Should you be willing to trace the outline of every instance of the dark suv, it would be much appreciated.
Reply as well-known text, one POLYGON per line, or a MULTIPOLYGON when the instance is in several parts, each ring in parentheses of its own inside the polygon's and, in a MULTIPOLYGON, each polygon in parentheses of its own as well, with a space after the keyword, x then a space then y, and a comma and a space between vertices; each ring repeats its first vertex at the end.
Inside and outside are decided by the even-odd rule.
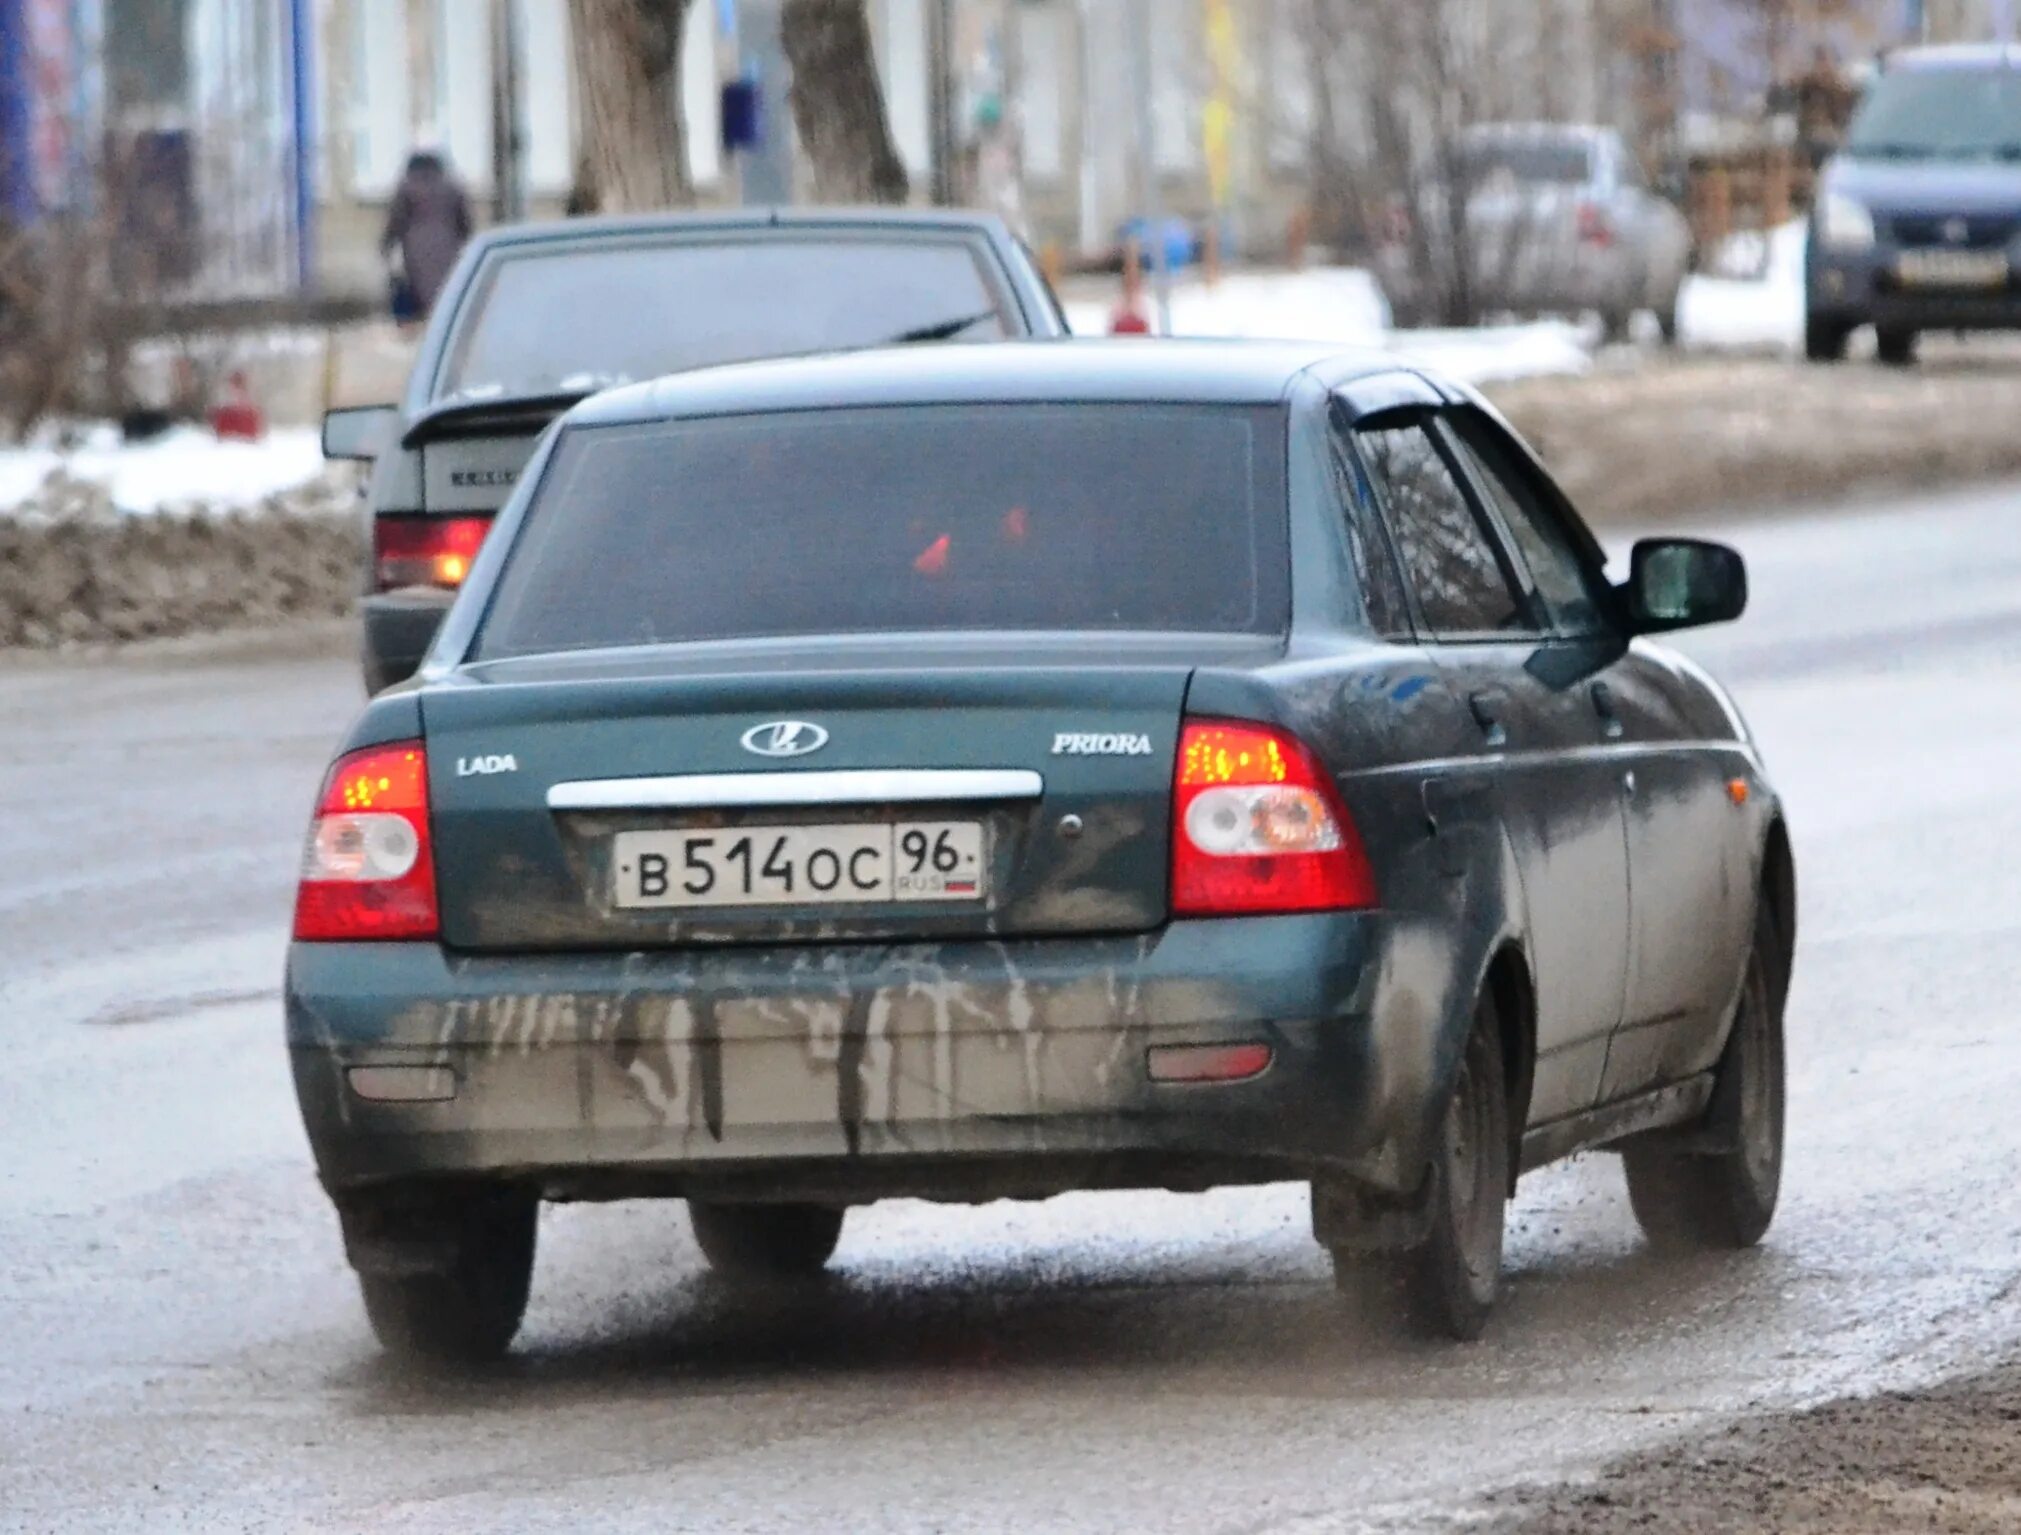
POLYGON ((1807 271, 1806 351, 1812 361, 1841 360, 1853 329, 1873 323, 1882 361, 1899 365, 1912 362, 1921 331, 2021 329, 2021 64, 2021 49, 2005 45, 1922 49, 1899 55, 1876 81, 1852 124, 1846 148, 1825 168, 1812 221, 1807 271))
POLYGON ((714 364, 895 343, 1057 337, 1067 332, 1058 304, 1028 253, 993 216, 959 212, 770 210, 568 221, 497 229, 475 239, 451 277, 424 338, 402 404, 333 411, 324 424, 324 450, 332 458, 375 461, 369 489, 370 553, 362 601, 364 678, 371 693, 411 676, 544 428, 564 410, 604 387, 714 364))

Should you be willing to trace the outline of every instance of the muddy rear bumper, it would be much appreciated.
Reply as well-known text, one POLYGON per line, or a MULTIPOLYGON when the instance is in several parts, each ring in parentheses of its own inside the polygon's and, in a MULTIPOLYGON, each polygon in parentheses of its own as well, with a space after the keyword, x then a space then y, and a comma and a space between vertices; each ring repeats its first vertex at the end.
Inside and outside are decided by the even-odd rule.
POLYGON ((332 1191, 420 1177, 513 1177, 537 1183, 552 1197, 604 1198, 657 1193, 753 1198, 993 1197, 1096 1186, 1198 1187, 1368 1164, 1423 1093, 1430 1039, 1380 1039, 1370 1020, 1383 926, 1380 916, 1345 914, 1177 923, 1144 938, 526 956, 457 956, 430 944, 296 945, 290 953, 286 1010, 295 1081, 321 1175, 332 1191), (1154 1082, 1148 1062, 1159 1046, 1267 1043, 1272 1062, 1254 1079, 1205 1086, 1154 1082))

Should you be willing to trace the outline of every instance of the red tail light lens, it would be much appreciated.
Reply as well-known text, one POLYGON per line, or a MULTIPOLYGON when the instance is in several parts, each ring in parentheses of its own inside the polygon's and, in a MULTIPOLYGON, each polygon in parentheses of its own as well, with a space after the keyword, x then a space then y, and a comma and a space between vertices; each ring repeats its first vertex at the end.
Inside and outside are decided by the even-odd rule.
POLYGON ((409 586, 459 587, 466 577, 492 523, 489 517, 450 518, 421 516, 375 518, 373 532, 376 579, 380 591, 409 586))
POLYGON ((1613 246, 1615 235, 1612 225, 1604 209, 1589 203, 1581 203, 1577 211, 1577 227, 1578 237, 1581 242, 1604 249, 1613 246))
POLYGON ((436 937, 439 926, 428 812, 426 755, 422 743, 413 741, 365 749, 339 759, 326 781, 305 849, 292 936, 301 941, 411 940, 436 937))
POLYGON ((1171 906, 1176 916, 1288 913, 1367 908, 1377 903, 1373 874, 1357 832, 1327 774, 1307 748, 1288 732, 1241 722, 1193 721, 1184 726, 1175 776, 1171 906))

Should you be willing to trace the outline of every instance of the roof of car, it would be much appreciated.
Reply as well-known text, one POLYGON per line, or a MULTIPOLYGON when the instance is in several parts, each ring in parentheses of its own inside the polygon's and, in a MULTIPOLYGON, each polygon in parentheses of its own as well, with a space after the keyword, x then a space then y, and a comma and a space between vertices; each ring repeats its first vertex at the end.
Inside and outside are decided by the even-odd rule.
POLYGON ((1890 55, 1885 67, 1888 72, 1911 70, 1931 70, 1998 67, 2021 68, 2021 47, 2003 42, 1943 45, 1905 49, 1890 55))
POLYGON ((1319 369, 1331 384, 1374 373, 1399 371, 1391 354, 1321 344, 1287 342, 1088 339, 896 347, 701 369, 605 392, 575 408, 569 415, 575 424, 606 425, 689 417, 875 406, 980 403, 1163 403, 1272 404, 1282 399, 1300 374, 1319 369))
POLYGON ((972 210, 828 207, 760 208, 591 216, 499 226, 476 237, 477 243, 489 247, 673 234, 785 229, 867 228, 903 232, 1000 234, 1005 227, 996 215, 972 210))

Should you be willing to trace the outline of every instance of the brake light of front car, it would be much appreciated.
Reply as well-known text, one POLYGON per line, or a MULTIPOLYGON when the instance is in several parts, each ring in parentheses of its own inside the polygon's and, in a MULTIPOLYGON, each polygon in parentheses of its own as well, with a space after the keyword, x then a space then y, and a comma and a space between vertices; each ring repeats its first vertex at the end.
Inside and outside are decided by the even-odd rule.
POLYGON ((1358 833, 1326 771, 1307 747, 1286 731, 1246 722, 1194 720, 1184 726, 1175 774, 1171 907, 1176 916, 1254 915, 1369 908, 1377 903, 1374 876, 1358 833))
POLYGON ((1615 240, 1615 230, 1604 208, 1592 203, 1580 203, 1577 209, 1577 230, 1579 241, 1603 249, 1611 247, 1615 240))
POLYGON ((436 937, 439 923, 429 823, 425 748, 417 740, 364 749, 342 757, 329 772, 316 810, 302 864, 293 931, 298 941, 414 940, 436 937))
POLYGON ((462 585, 492 523, 489 517, 380 516, 373 520, 375 576, 379 591, 418 585, 453 589, 462 585))

